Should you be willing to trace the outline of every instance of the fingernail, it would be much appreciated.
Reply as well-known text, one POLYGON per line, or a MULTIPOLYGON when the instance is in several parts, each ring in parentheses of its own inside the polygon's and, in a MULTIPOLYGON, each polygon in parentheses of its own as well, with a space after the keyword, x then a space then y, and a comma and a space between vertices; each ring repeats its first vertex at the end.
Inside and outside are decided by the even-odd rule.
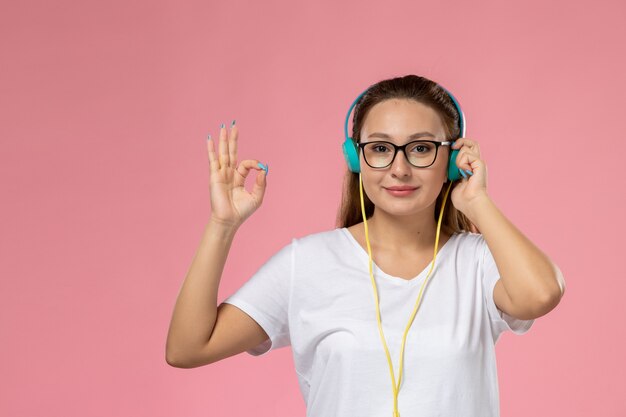
POLYGON ((212 139, 211 138, 211 136, 209 133, 207 139, 208 140, 212 139))
POLYGON ((467 172, 470 176, 473 175, 473 172, 469 170, 465 170, 465 172, 467 172))
POLYGON ((268 170, 266 166, 259 162, 258 165, 258 167, 264 170, 265 172, 266 170, 266 175, 268 170))
POLYGON ((224 128, 225 126, 225 125, 223 122, 220 127, 220 128, 224 128))
POLYGON ((462 176, 467 179, 467 175, 463 170, 459 170, 462 176))
POLYGON ((231 123, 231 126, 232 128, 235 124, 235 120, 233 119, 231 123))

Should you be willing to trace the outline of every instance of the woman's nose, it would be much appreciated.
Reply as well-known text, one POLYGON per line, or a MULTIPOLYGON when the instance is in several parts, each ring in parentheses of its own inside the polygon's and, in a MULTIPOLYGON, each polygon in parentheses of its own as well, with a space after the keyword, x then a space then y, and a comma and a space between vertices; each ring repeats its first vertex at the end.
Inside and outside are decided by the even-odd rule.
POLYGON ((393 172, 400 175, 404 175, 412 170, 412 165, 409 163, 404 154, 400 149, 396 155, 391 167, 393 172))

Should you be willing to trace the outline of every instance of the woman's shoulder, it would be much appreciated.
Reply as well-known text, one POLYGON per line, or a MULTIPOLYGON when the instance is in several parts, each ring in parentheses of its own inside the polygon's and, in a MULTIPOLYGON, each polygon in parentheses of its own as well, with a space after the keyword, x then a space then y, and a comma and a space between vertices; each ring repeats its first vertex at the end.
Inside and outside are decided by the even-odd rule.
POLYGON ((300 246, 313 246, 320 245, 327 246, 330 244, 335 243, 339 241, 344 238, 345 228, 335 228, 333 229, 325 230, 306 234, 295 237, 292 240, 300 246))
POLYGON ((482 234, 469 231, 462 231, 454 233, 451 239, 455 239, 453 244, 456 248, 455 252, 459 255, 462 254, 471 258, 481 256, 486 246, 486 243, 482 234))
POLYGON ((460 241, 467 242, 471 242, 479 240, 483 238, 482 234, 469 231, 459 231, 454 233, 454 237, 455 235, 460 241))
POLYGON ((300 250, 308 251, 319 250, 326 251, 328 250, 333 251, 340 250, 341 246, 349 243, 349 236, 346 235, 349 233, 346 228, 337 227, 337 228, 330 229, 304 234, 297 236, 292 239, 292 244, 300 250))

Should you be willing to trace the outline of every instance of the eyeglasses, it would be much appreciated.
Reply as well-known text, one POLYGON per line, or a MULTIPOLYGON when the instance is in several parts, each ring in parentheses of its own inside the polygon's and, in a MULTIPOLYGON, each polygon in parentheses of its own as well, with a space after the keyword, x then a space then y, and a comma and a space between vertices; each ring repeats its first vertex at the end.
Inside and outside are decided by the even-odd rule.
POLYGON ((371 168, 384 168, 392 164, 398 151, 402 150, 406 158, 411 165, 420 168, 425 168, 432 165, 435 161, 437 156, 439 146, 446 145, 451 145, 453 141, 445 141, 441 142, 420 140, 411 142, 401 146, 395 145, 394 143, 383 141, 378 141, 362 143, 358 143, 359 149, 362 149, 365 161, 371 168))

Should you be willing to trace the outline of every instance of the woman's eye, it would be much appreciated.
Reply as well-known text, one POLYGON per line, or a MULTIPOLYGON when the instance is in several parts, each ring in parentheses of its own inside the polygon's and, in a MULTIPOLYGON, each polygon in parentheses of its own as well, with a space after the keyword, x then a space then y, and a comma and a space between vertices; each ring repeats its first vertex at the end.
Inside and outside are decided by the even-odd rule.
POLYGON ((417 151, 417 153, 425 153, 430 151, 430 147, 427 145, 420 144, 422 145, 417 145, 412 149, 415 151, 417 151))
POLYGON ((387 147, 383 145, 377 145, 373 147, 375 152, 385 152, 387 149, 387 147))

